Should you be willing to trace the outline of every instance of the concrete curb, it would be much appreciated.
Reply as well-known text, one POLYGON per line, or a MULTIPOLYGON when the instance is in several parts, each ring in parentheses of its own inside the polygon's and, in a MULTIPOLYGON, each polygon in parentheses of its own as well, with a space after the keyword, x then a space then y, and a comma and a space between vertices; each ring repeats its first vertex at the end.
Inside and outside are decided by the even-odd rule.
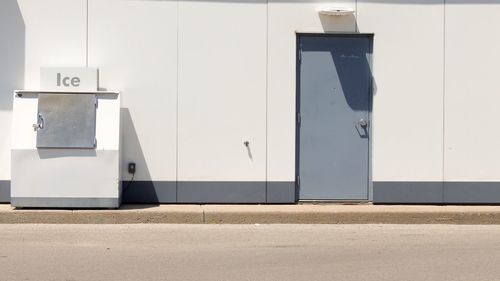
POLYGON ((166 206, 128 205, 123 207, 118 210, 86 210, 30 209, 14 209, 7 205, 9 207, 4 206, 0 207, 0 223, 7 224, 31 223, 48 224, 128 224, 153 223, 199 224, 203 223, 203 211, 200 206, 166 206))
POLYGON ((78 210, 40 209, 14 209, 6 204, 0 206, 0 224, 36 223, 41 224, 134 224, 155 223, 188 224, 288 224, 500 224, 500 206, 384 206, 362 205, 161 205, 157 206, 147 205, 126 205, 118 210, 78 210))
POLYGON ((251 206, 212 206, 208 205, 204 207, 205 213, 205 223, 237 224, 266 223, 327 224, 500 224, 500 207, 478 206, 479 207, 461 206, 386 206, 354 205, 350 206, 340 205, 324 205, 282 206, 278 208, 266 206, 259 208, 251 208, 251 206))

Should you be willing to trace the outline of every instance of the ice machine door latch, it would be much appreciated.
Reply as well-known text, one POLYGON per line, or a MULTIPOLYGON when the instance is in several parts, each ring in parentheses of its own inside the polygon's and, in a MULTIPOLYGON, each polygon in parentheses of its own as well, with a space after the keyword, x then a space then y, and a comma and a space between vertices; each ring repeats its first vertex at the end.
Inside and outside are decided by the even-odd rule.
POLYGON ((36 131, 37 131, 44 128, 44 121, 43 116, 42 114, 38 114, 37 121, 37 123, 32 125, 32 126, 35 132, 36 131))

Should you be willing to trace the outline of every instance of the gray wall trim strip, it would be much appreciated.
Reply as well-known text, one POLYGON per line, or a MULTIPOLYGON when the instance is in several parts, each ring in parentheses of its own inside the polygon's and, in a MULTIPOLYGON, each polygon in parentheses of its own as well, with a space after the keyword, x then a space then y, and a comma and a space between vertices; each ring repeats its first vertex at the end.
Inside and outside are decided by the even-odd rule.
POLYGON ((10 180, 0 180, 0 203, 6 203, 10 202, 10 180))
MULTIPOLYGON (((160 181, 133 181, 123 193, 123 203, 130 203, 259 203, 293 203, 297 201, 295 182, 190 182, 160 181)), ((442 204, 500 204, 500 182, 373 182, 374 203, 442 204)), ((10 203, 10 180, 0 180, 0 203, 10 203)), ((67 207, 76 207, 84 205, 85 200, 108 200, 100 198, 67 198, 67 207)), ((59 198, 42 198, 48 208, 53 200, 62 200, 59 198)), ((95 207, 109 207, 115 203, 96 203, 95 207)), ((37 200, 41 198, 13 198, 13 206, 17 200, 37 200)), ((128 182, 123 182, 123 187, 127 186, 128 182)), ((24 205, 32 205, 28 203, 24 205)))
POLYGON ((213 182, 183 181, 178 183, 177 188, 177 202, 180 203, 266 203, 266 182, 213 182))
MULTIPOLYGON (((297 195, 295 182, 238 182, 234 181, 228 182, 210 182, 206 181, 194 182, 154 181, 137 181, 129 182, 125 181, 121 183, 123 188, 122 199, 122 203, 230 203, 293 203, 297 201, 297 195)), ((10 202, 10 181, 0 181, 0 203, 6 203, 10 202)), ((24 205, 32 205, 36 203, 28 203, 33 199, 21 198, 12 199, 15 205, 21 199, 24 205)), ((85 203, 67 201, 68 207, 78 207, 85 203), (70 206, 68 204, 75 204, 70 206)), ((43 198, 47 207, 55 203, 50 203, 52 199, 60 199, 58 198, 43 198)))
POLYGON ((398 203, 407 204, 500 204, 500 182, 373 182, 374 200, 372 202, 381 204, 388 203, 394 204, 398 203))
POLYGON ((450 204, 496 204, 500 203, 500 182, 444 182, 444 198, 443 203, 450 204))
POLYGON ((138 181, 128 182, 124 181, 122 184, 122 203, 177 203, 177 183, 174 181, 138 181))
POLYGON ((373 203, 403 203, 426 204, 437 203, 439 204, 443 202, 443 182, 373 182, 373 203))
POLYGON ((164 181, 133 181, 127 188, 128 182, 123 182, 123 202, 126 203, 293 203, 297 201, 296 197, 295 182, 240 182, 230 181, 226 182, 190 181, 186 182, 164 181))
POLYGON ((53 208, 115 208, 119 207, 119 199, 115 198, 61 198, 39 197, 11 197, 11 205, 15 207, 30 207, 53 208))
POLYGON ((296 189, 296 182, 267 182, 267 203, 293 203, 298 201, 298 193, 296 189))

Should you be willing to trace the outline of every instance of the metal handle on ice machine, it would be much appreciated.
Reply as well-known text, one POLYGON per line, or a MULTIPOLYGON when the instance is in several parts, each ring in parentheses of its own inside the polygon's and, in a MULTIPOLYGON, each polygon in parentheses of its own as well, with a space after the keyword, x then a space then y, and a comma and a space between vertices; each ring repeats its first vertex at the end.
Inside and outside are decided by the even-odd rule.
POLYGON ((38 117, 37 124, 33 124, 32 126, 35 132, 36 131, 44 128, 44 119, 42 115, 43 114, 38 114, 38 117))

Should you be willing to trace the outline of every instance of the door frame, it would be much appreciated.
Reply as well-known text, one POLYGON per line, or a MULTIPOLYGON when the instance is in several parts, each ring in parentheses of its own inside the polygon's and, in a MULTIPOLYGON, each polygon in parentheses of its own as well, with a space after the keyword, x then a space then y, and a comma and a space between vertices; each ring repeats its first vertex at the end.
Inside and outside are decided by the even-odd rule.
POLYGON ((374 124, 372 116, 373 108, 373 96, 375 92, 374 85, 373 69, 374 33, 349 33, 343 32, 339 33, 331 32, 333 33, 296 32, 296 73, 295 77, 296 91, 295 127, 295 175, 296 197, 296 201, 317 201, 340 202, 372 202, 373 200, 372 158, 372 150, 373 128, 374 124), (372 55, 368 61, 371 69, 371 74, 370 85, 368 117, 369 125, 368 130, 369 134, 368 147, 368 173, 367 200, 344 200, 340 199, 322 200, 301 200, 300 197, 300 140, 300 119, 299 115, 300 111, 300 58, 300 39, 303 37, 340 37, 363 38, 369 38, 371 43, 370 47, 372 55))

